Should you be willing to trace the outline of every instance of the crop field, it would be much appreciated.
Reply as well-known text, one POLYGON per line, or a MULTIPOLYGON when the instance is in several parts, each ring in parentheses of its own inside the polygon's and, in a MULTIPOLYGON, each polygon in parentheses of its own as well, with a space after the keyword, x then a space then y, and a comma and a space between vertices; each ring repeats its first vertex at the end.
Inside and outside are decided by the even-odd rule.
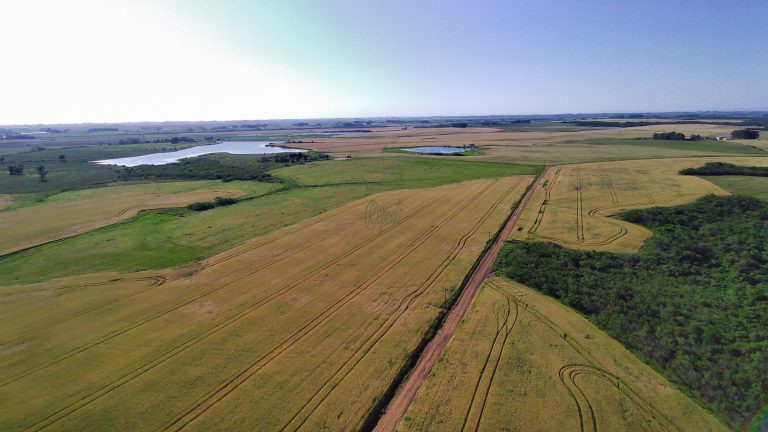
POLYGON ((392 157, 401 154, 385 151, 389 148, 425 146, 457 146, 474 144, 480 148, 479 156, 463 156, 462 159, 489 161, 540 164, 558 164, 579 162, 701 156, 724 154, 738 155, 747 153, 768 156, 764 151, 746 142, 715 141, 683 142, 649 140, 654 132, 677 131, 688 134, 700 134, 707 137, 729 135, 736 127, 705 124, 676 124, 632 127, 628 128, 596 128, 558 132, 547 129, 522 131, 507 131, 495 128, 425 128, 401 130, 386 130, 363 134, 354 134, 316 139, 311 143, 298 144, 297 146, 340 155, 392 157))
POLYGON ((124 274, 92 274, 31 284, 0 287, 0 400, 4 400, 1 430, 166 430, 199 429, 239 430, 352 429, 360 425, 372 405, 392 381, 450 293, 461 281, 492 233, 496 231, 533 176, 519 176, 477 180, 431 188, 384 192, 349 204, 249 242, 194 266, 165 271, 124 274))
POLYGON ((651 234, 647 229, 610 217, 624 210, 660 206, 671 206, 689 203, 706 194, 724 195, 729 193, 715 184, 698 177, 678 175, 679 169, 700 166, 709 161, 731 161, 739 164, 768 165, 768 158, 687 158, 678 159, 608 162, 568 165, 553 167, 548 171, 548 175, 534 195, 511 238, 515 240, 543 240, 552 241, 572 248, 618 252, 635 252, 651 234))
MULTIPOLYGON (((284 189, 274 190, 279 184, 251 182, 210 183, 223 187, 249 187, 249 195, 259 197, 202 212, 171 212, 155 211, 145 212, 133 219, 88 232, 59 242, 50 243, 0 259, 0 278, 6 284, 30 283, 60 277, 106 271, 119 273, 174 267, 215 255, 240 245, 253 238, 267 234, 372 194, 390 190, 431 187, 474 179, 536 174, 542 169, 538 166, 483 163, 465 163, 448 160, 423 160, 407 158, 361 158, 347 161, 327 161, 293 166, 273 171, 283 182, 284 189)), ((32 199, 36 196, 17 195, 19 199, 13 208, 23 205, 30 210, 41 204, 32 199)), ((86 196, 101 189, 77 192, 75 196, 86 196)))
POLYGON ((728 431, 715 417, 694 403, 657 373, 582 316, 553 299, 507 279, 493 278, 486 282, 440 360, 417 395, 400 428, 404 431, 464 430, 587 431, 728 431))
MULTIPOLYGON (((3 234, 0 238, 0 255, 35 246, 86 232, 132 218, 142 210, 183 206, 198 201, 210 201, 217 197, 238 197, 248 193, 247 189, 260 189, 264 192, 277 186, 263 183, 259 184, 227 183, 208 181, 196 181, 194 182, 174 182, 117 186, 60 193, 44 199, 40 202, 0 212, 0 228, 3 234)), ((4 202, 0 196, 0 205, 4 202)))

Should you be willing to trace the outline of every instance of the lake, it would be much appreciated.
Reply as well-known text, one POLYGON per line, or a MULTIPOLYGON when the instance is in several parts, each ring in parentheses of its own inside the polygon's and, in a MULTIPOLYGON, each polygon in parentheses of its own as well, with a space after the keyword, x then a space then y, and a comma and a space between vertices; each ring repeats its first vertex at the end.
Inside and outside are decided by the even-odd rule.
POLYGON ((177 162, 182 159, 187 158, 216 153, 245 154, 265 154, 306 152, 308 150, 268 146, 271 142, 263 141, 229 141, 211 145, 197 146, 181 150, 169 152, 156 153, 139 156, 95 161, 96 164, 114 165, 118 165, 130 167, 142 165, 162 165, 177 162))
POLYGON ((445 154, 462 153, 468 150, 474 149, 470 147, 461 147, 439 146, 422 146, 424 147, 401 148, 401 150, 410 152, 419 153, 430 153, 445 154))

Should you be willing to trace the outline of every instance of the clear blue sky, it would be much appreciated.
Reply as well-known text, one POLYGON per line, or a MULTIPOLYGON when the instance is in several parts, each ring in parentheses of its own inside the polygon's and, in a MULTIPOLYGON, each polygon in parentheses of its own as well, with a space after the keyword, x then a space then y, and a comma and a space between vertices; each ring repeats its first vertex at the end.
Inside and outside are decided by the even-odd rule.
POLYGON ((0 50, 18 60, 15 65, 2 67, 0 123, 153 120, 172 120, 411 115, 525 114, 536 113, 756 109, 768 109, 768 1, 611 1, 603 0, 559 1, 531 0, 431 1, 167 0, 101 1, 11 0, 0 3, 0 14, 11 24, 0 29, 0 50))

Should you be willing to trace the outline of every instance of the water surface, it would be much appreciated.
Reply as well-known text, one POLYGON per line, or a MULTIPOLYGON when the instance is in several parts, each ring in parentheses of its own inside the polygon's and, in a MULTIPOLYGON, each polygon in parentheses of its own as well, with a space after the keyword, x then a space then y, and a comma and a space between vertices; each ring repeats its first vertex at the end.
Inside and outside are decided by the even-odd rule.
POLYGON ((177 162, 182 159, 187 158, 216 153, 245 154, 264 154, 305 152, 308 150, 268 146, 271 143, 267 141, 229 141, 211 145, 197 146, 181 150, 169 152, 156 153, 139 156, 95 161, 94 163, 110 165, 120 165, 130 167, 141 165, 162 165, 177 162))
POLYGON ((474 149, 470 147, 461 147, 439 146, 421 146, 423 147, 402 148, 401 150, 410 152, 421 153, 432 153, 445 154, 462 153, 468 150, 474 149))

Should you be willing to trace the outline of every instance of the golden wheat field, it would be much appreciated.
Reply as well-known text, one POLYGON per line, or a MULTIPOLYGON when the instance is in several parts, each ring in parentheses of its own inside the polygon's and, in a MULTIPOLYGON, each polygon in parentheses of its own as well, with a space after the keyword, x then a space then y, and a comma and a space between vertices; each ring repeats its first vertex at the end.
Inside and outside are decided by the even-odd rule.
POLYGON ((191 182, 161 182, 149 184, 115 186, 77 191, 64 192, 53 196, 36 205, 0 212, 0 229, 4 233, 0 238, 0 255, 79 234, 129 219, 142 210, 183 206, 198 201, 210 201, 217 197, 237 197, 247 194, 246 190, 255 188, 267 191, 275 186, 267 184, 261 184, 244 186, 239 183, 224 184, 212 181, 195 181, 191 182))
POLYGON ((606 162, 555 166, 548 170, 547 176, 536 191, 511 237, 515 240, 541 240, 552 241, 572 248, 618 252, 636 252, 651 234, 646 228, 625 222, 611 216, 624 210, 650 207, 683 205, 707 194, 725 195, 729 193, 716 185, 699 177, 678 175, 679 170, 688 167, 697 167, 711 161, 725 161, 743 165, 768 165, 768 159, 764 158, 694 158, 606 162))
POLYGON ((391 382, 451 291, 459 284, 493 232, 497 230, 533 176, 522 176, 472 181, 426 189, 401 190, 374 195, 252 241, 194 266, 161 272, 88 275, 23 286, 0 287, 0 400, 4 400, 1 430, 349 430, 359 426, 374 403, 391 382))
POLYGON ((490 431, 513 430, 536 431, 728 431, 726 427, 615 341, 576 312, 548 297, 507 279, 493 278, 486 282, 442 356, 418 394, 399 429, 403 431, 490 431))

